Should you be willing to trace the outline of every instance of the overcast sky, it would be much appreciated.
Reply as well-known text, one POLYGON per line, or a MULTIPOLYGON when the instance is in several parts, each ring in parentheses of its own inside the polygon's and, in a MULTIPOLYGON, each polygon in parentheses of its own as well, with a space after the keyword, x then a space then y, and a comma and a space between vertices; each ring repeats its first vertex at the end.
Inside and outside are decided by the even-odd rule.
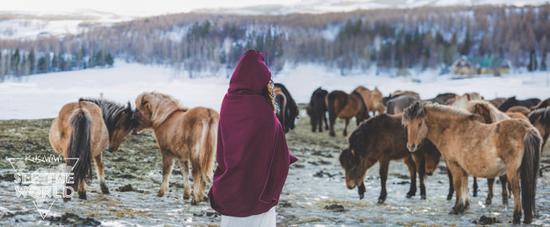
POLYGON ((332 11, 351 10, 365 7, 369 8, 390 7, 415 7, 425 5, 451 5, 458 4, 465 5, 489 3, 522 5, 527 3, 532 4, 539 4, 550 0, 0 0, 0 11, 15 11, 38 12, 45 14, 86 10, 95 10, 129 16, 147 16, 171 13, 187 12, 199 9, 240 8, 251 6, 276 4, 291 8, 306 10, 316 9, 318 11, 332 11))
POLYGON ((135 16, 144 14, 149 15, 179 12, 186 12, 197 9, 212 8, 237 8, 255 5, 272 4, 284 4, 289 5, 298 3, 301 0, 2 0, 0 6, 0 10, 5 11, 17 11, 44 12, 56 13, 57 12, 67 12, 90 9, 109 12, 126 15, 131 15, 135 16))

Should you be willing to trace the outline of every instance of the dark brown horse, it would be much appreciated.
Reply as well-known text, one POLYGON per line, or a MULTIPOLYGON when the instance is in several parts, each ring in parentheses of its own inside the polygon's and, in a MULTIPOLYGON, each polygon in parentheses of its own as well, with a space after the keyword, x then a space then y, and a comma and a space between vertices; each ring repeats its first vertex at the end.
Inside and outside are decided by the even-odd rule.
POLYGON ((445 105, 450 105, 458 95, 454 93, 442 93, 440 94, 439 94, 435 97, 426 101, 432 102, 445 105))
POLYGON ((545 107, 550 107, 550 98, 548 98, 542 101, 532 108, 533 110, 547 108, 545 107))
POLYGON ((536 110, 530 113, 528 117, 532 125, 536 127, 541 135, 541 136, 543 140, 542 145, 543 149, 550 135, 550 107, 545 107, 547 108, 536 110))
POLYGON ((289 131, 295 127, 295 119, 298 117, 299 113, 297 105, 287 88, 283 84, 279 83, 275 83, 273 91, 275 96, 275 101, 278 107, 276 110, 276 114, 280 122, 284 129, 285 133, 289 131))
POLYGON ((331 92, 327 95, 326 102, 328 108, 329 118, 329 122, 330 136, 335 136, 334 127, 335 122, 337 117, 345 120, 345 127, 343 133, 344 136, 347 136, 347 127, 351 118, 355 117, 357 125, 362 121, 369 118, 368 110, 366 105, 360 94, 354 91, 350 95, 340 90, 336 90, 331 92))
POLYGON ((508 98, 505 102, 501 104, 498 108, 500 111, 505 112, 510 108, 514 106, 522 106, 526 107, 530 109, 533 107, 534 107, 541 102, 541 100, 537 98, 532 98, 524 100, 517 100, 515 96, 508 98))
POLYGON ((345 171, 346 186, 350 189, 354 189, 358 185, 360 198, 363 198, 364 190, 364 178, 367 174, 367 170, 378 161, 380 166, 381 191, 378 199, 378 203, 383 203, 387 197, 386 187, 386 183, 390 161, 403 159, 408 168, 411 179, 411 183, 407 196, 408 199, 416 194, 416 173, 418 172, 420 182, 421 198, 426 199, 426 192, 424 182, 425 174, 431 175, 436 168, 440 158, 440 154, 429 141, 426 140, 419 152, 413 156, 406 148, 406 131, 401 122, 401 115, 396 115, 380 114, 362 123, 349 137, 349 148, 343 150, 339 158, 341 165, 345 171))
POLYGON ((325 129, 328 129, 328 124, 326 115, 327 109, 325 102, 325 99, 328 94, 328 91, 323 89, 319 87, 313 92, 308 105, 306 111, 310 118, 310 123, 312 128, 312 132, 316 132, 317 128, 319 132, 323 132, 323 120, 325 125, 325 129))
MULTIPOLYGON (((539 132, 542 138, 542 148, 544 148, 548 139, 550 135, 550 107, 547 107, 543 109, 538 109, 534 111, 529 114, 529 120, 533 126, 535 126, 539 132)), ((542 174, 543 170, 549 168, 549 166, 544 166, 546 167, 541 167, 540 172, 540 176, 542 176, 542 174)), ((541 152, 543 151, 542 149, 541 152)))

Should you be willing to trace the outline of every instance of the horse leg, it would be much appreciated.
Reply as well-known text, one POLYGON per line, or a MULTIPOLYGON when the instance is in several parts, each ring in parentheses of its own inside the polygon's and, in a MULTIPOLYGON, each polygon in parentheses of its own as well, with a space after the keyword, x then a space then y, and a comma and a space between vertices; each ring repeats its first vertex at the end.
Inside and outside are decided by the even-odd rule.
POLYGON ((517 169, 516 171, 512 171, 508 170, 507 173, 508 182, 511 186, 513 195, 514 202, 513 223, 514 224, 519 224, 521 219, 522 213, 521 201, 520 192, 520 185, 519 178, 517 173, 517 169))
POLYGON ((466 206, 465 199, 466 201, 465 196, 466 198, 467 194, 468 193, 464 194, 464 188, 467 188, 467 177, 461 167, 456 164, 451 162, 447 162, 447 166, 453 177, 453 185, 454 189, 456 192, 456 199, 455 204, 450 213, 451 214, 459 214, 464 212, 466 206), (464 179, 466 179, 465 183, 464 179))
POLYGON ((411 156, 410 156, 406 158, 405 157, 404 161, 408 168, 409 172, 410 180, 411 178, 410 186, 409 190, 406 196, 408 198, 410 198, 416 194, 416 167, 414 161, 413 161, 411 156))
POLYGON ((349 124, 350 119, 348 118, 349 119, 345 119, 345 127, 343 132, 343 136, 346 137, 347 135, 347 128, 349 124))
POLYGON ((502 175, 504 176, 500 176, 499 178, 501 185, 502 190, 501 194, 502 192, 502 201, 503 205, 507 206, 508 204, 508 192, 506 175, 502 175))
POLYGON ((171 155, 163 153, 163 168, 162 172, 163 176, 162 182, 158 195, 160 197, 164 196, 165 192, 168 190, 169 184, 169 179, 172 171, 173 163, 173 158, 171 155))
POLYGON ((184 200, 188 200, 190 197, 190 188, 189 183, 190 185, 189 178, 189 161, 180 159, 179 162, 180 167, 180 171, 182 175, 183 178, 184 192, 183 196, 184 200))
POLYGON ((426 166, 425 165, 425 159, 424 155, 417 155, 415 160, 415 165, 416 165, 419 178, 420 182, 421 199, 424 200, 426 199, 426 190, 424 181, 425 179, 426 166))
POLYGON ((200 178, 202 178, 201 167, 199 163, 193 163, 192 166, 193 187, 193 188, 191 205, 196 205, 201 202, 204 198, 204 181, 200 178))
POLYGON ((110 193, 108 188, 106 185, 105 181, 104 168, 104 164, 102 160, 102 154, 100 154, 94 158, 95 163, 96 167, 96 174, 100 183, 100 188, 102 193, 104 194, 108 194, 110 193))
POLYGON ((454 193, 453 177, 448 167, 447 170, 447 174, 449 181, 449 188, 447 198, 447 200, 451 200, 454 193))
MULTIPOLYGON (((323 115, 320 115, 316 117, 316 124, 318 125, 316 125, 318 129, 319 132, 323 132, 323 115)), ((327 125, 324 126, 328 127, 328 123, 327 125)), ((325 119, 326 121, 326 118, 325 119)))
POLYGON ((473 197, 477 197, 478 187, 477 181, 477 177, 473 177, 473 197))
POLYGON ((485 203, 485 205, 491 205, 493 196, 493 187, 495 179, 493 178, 489 178, 487 179, 488 189, 488 194, 485 203))
POLYGON ((378 204, 381 204, 385 202, 387 196, 386 185, 387 178, 389 169, 389 160, 380 160, 379 175, 380 175, 381 183, 381 191, 378 200, 378 204))
POLYGON ((325 112, 323 112, 322 117, 324 120, 325 126, 325 130, 329 130, 329 126, 327 117, 325 112))
POLYGON ((86 182, 83 178, 78 185, 78 190, 79 198, 85 200, 87 199, 86 190, 86 182))

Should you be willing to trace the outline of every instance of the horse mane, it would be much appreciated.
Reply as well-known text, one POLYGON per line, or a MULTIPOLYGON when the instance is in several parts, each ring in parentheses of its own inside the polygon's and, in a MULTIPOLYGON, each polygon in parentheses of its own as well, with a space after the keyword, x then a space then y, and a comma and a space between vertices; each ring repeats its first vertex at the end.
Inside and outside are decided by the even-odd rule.
POLYGON ((287 105, 292 113, 297 116, 299 113, 299 109, 298 111, 297 105, 290 93, 284 85, 280 83, 275 83, 274 86, 278 86, 286 97, 287 101, 287 105))
POLYGON ((136 104, 139 109, 144 102, 148 102, 151 113, 151 119, 150 119, 154 126, 157 126, 161 124, 173 113, 177 111, 186 111, 189 109, 181 105, 178 100, 169 95, 157 92, 145 92, 140 94, 136 100, 136 104))
POLYGON ((79 101, 85 101, 94 103, 99 106, 102 111, 104 121, 109 133, 110 139, 115 129, 121 127, 131 129, 135 127, 133 116, 133 111, 129 102, 128 102, 127 106, 120 104, 114 102, 109 100, 92 98, 80 98, 79 101))
POLYGON ((543 109, 538 109, 532 112, 528 115, 529 120, 533 125, 538 120, 543 125, 546 127, 550 127, 550 107, 547 107, 543 109))
POLYGON ((444 114, 447 116, 457 118, 470 118, 475 115, 471 113, 461 109, 444 105, 422 101, 417 101, 412 104, 404 110, 403 116, 403 120, 406 121, 425 117, 428 110, 444 114))

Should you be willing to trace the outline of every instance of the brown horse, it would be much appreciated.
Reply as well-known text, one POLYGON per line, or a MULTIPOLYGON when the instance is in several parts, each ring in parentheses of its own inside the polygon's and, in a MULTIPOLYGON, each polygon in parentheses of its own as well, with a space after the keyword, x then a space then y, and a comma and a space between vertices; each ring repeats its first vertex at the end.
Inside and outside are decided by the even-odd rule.
POLYGON ((382 99, 383 104, 386 106, 387 106, 389 101, 398 97, 403 96, 412 96, 419 100, 420 100, 420 96, 417 92, 406 90, 397 90, 395 91, 382 99))
POLYGON ((525 115, 523 116, 528 116, 531 111, 529 108, 522 106, 512 106, 514 107, 510 107, 506 112, 507 113, 519 113, 525 115))
POLYGON ((134 128, 135 122, 133 118, 133 112, 130 106, 125 107, 106 100, 101 100, 81 99, 77 102, 69 103, 64 105, 61 109, 57 117, 52 123, 49 134, 49 141, 54 151, 65 158, 68 166, 73 166, 74 183, 66 185, 77 190, 81 199, 86 199, 86 178, 91 177, 91 165, 92 159, 96 166, 96 171, 102 193, 110 194, 105 182, 104 169, 102 158, 103 151, 109 147, 109 150, 115 151, 128 133, 134 128))
POLYGON ((414 96, 407 95, 403 95, 392 99, 387 102, 387 109, 386 109, 388 114, 393 114, 402 113, 404 109, 408 107, 410 105, 419 100, 419 99, 414 96))
POLYGON ((407 129, 407 147, 412 152, 416 151, 422 141, 426 138, 433 142, 446 161, 447 165, 453 176, 453 184, 456 192, 456 202, 451 212, 453 214, 463 213, 469 205, 469 199, 467 183, 467 175, 473 175, 477 177, 492 178, 506 174, 514 196, 514 208, 513 223, 520 223, 523 207, 524 217, 524 223, 531 223, 535 212, 535 200, 537 176, 542 140, 537 130, 529 123, 523 120, 512 119, 490 124, 486 124, 479 121, 479 116, 456 108, 435 104, 417 102, 406 109, 403 115, 403 123, 407 129), (520 177, 521 181, 521 198, 520 195, 520 177))
POLYGON ((501 105, 505 102, 507 98, 500 97, 496 97, 498 98, 495 98, 488 101, 496 107, 499 107, 501 105))
POLYGON ((328 91, 323 89, 319 87, 313 92, 308 105, 306 111, 310 118, 310 123, 312 128, 312 132, 316 132, 317 128, 319 132, 323 132, 323 120, 324 122, 326 131, 328 128, 328 124, 326 115, 327 109, 325 101, 326 96, 328 95, 328 91))
POLYGON ((345 127, 343 133, 344 136, 347 136, 347 129, 350 119, 354 117, 356 118, 356 123, 357 125, 362 121, 369 118, 369 115, 367 107, 360 94, 355 91, 350 94, 344 92, 339 90, 335 90, 328 94, 326 100, 326 104, 328 108, 329 118, 329 136, 335 136, 334 127, 335 122, 337 117, 345 120, 345 127))
POLYGON ((372 112, 374 116, 378 111, 378 115, 385 112, 385 107, 382 100, 383 99, 383 95, 377 87, 375 87, 373 91, 363 86, 359 86, 353 91, 360 94, 366 105, 368 110, 372 112))
POLYGON ((184 199, 188 199, 190 192, 188 181, 189 162, 191 162, 193 182, 192 204, 197 204, 206 198, 205 190, 206 184, 211 180, 215 154, 217 130, 219 115, 216 111, 204 107, 186 108, 180 105, 178 101, 170 96, 155 92, 145 92, 136 97, 136 118, 139 123, 137 129, 138 131, 145 128, 152 128, 154 132, 163 160, 162 174, 163 174, 162 184, 159 191, 158 196, 162 197, 168 189, 170 176, 172 171, 173 159, 179 160, 181 171, 184 181, 184 199))
POLYGON ((426 200, 426 193, 424 181, 425 174, 431 175, 437 167, 440 159, 440 154, 430 142, 427 140, 418 153, 415 153, 413 158, 406 147, 406 130, 401 124, 401 115, 396 115, 380 114, 362 123, 349 137, 349 148, 343 150, 339 158, 341 165, 345 171, 346 185, 350 190, 359 185, 359 192, 360 198, 363 198, 364 190, 364 178, 369 168, 379 161, 380 167, 381 191, 378 199, 378 203, 383 203, 387 197, 386 187, 386 183, 390 161, 403 159, 409 170, 411 181, 409 192, 407 194, 408 199, 416 194, 416 173, 418 172, 420 182, 421 198, 426 200))

